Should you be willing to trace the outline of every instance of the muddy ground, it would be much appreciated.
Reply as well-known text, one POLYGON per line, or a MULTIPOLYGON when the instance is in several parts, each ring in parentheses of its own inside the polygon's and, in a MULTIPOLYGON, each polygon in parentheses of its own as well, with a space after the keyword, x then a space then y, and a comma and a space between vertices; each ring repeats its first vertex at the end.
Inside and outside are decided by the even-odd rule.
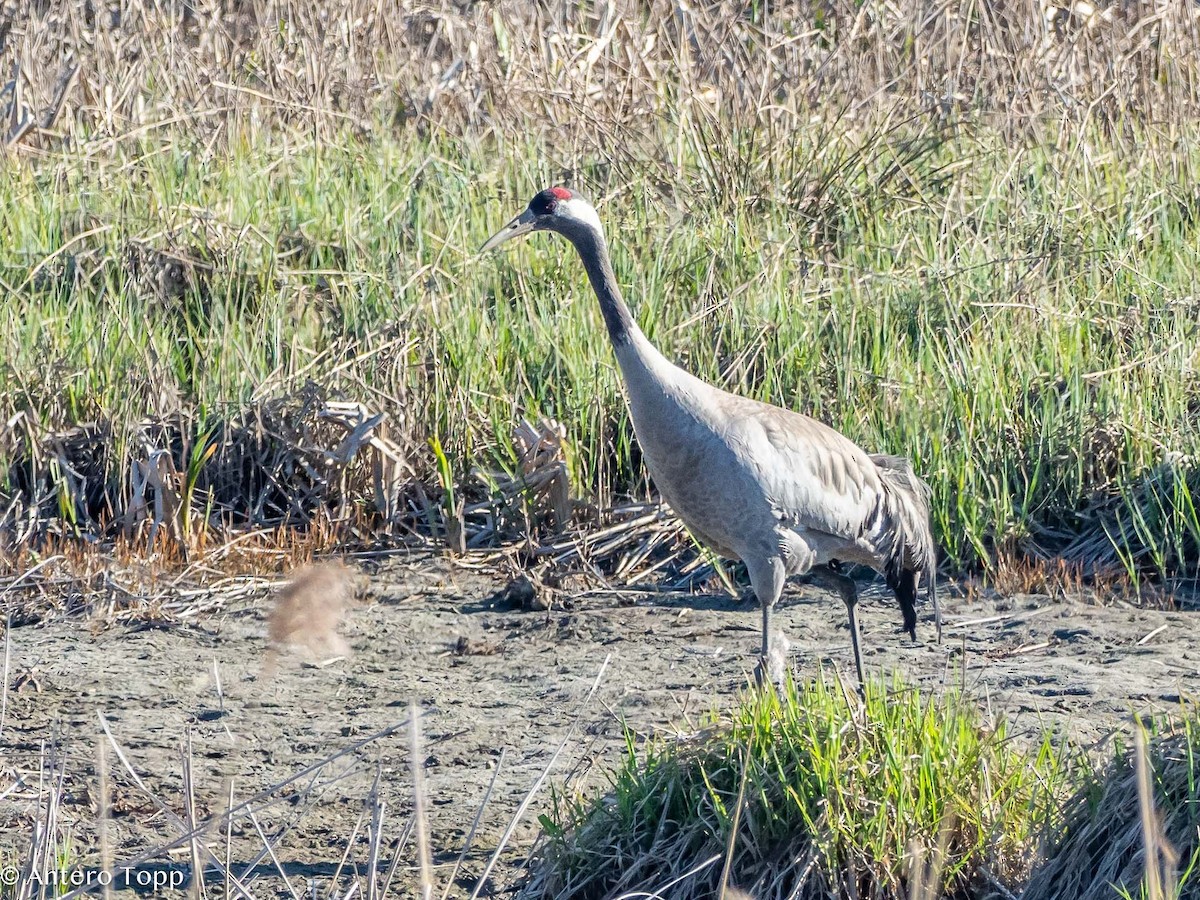
MULTIPOLYGON (((201 837, 223 866, 227 857, 252 896, 290 896, 277 873, 286 872, 296 896, 344 896, 371 863, 371 834, 379 834, 379 881, 403 844, 391 896, 405 896, 413 884, 412 785, 408 729, 403 727, 411 702, 421 710, 425 788, 437 894, 468 895, 522 801, 564 746, 523 816, 484 893, 513 884, 555 787, 598 788, 623 749, 623 722, 643 735, 685 732, 713 708, 730 702, 745 684, 759 637, 756 607, 725 595, 588 593, 549 611, 512 611, 491 600, 505 579, 427 555, 374 563, 365 596, 344 627, 353 655, 320 668, 286 659, 269 678, 262 674, 266 604, 261 598, 182 626, 99 628, 77 618, 13 629, 8 664, 8 695, 0 739, 0 865, 25 853, 39 794, 38 775, 53 763, 66 771, 59 820, 72 834, 71 860, 96 860, 97 746, 104 743, 112 802, 109 842, 116 867, 187 832, 189 780, 196 822, 251 799, 358 742, 367 742, 252 804, 256 821, 239 815, 231 832, 208 830, 201 837), (479 830, 453 883, 456 858, 481 807, 479 830), (275 858, 265 855, 258 829, 268 836, 275 858), (101 716, 113 738, 103 740, 101 716)), ((1084 745, 1101 740, 1135 711, 1167 710, 1200 687, 1200 651, 1195 612, 1171 612, 1035 596, 946 599, 946 642, 939 648, 925 620, 915 646, 897 632, 898 614, 876 585, 864 588, 863 623, 867 666, 928 686, 962 681, 979 702, 1027 735, 1053 724, 1084 745)), ((843 607, 830 593, 803 584, 789 586, 776 622, 790 638, 792 666, 800 676, 853 670, 843 607)), ((156 855, 159 879, 183 871, 193 854, 188 844, 156 855)))

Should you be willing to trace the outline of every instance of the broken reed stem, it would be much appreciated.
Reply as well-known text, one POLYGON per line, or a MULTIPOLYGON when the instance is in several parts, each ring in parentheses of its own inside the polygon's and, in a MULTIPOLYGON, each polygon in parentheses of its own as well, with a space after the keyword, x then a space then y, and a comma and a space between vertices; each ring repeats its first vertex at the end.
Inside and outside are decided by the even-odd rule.
POLYGON ((367 900, 380 900, 379 877, 378 870, 383 827, 384 823, 385 802, 380 794, 379 787, 382 777, 382 759, 376 763, 376 770, 368 800, 371 815, 368 838, 367 879, 367 900))
POLYGON ((98 833, 102 891, 103 900, 111 900, 111 879, 113 871, 113 862, 109 836, 110 804, 110 787, 105 742, 98 738, 96 749, 96 769, 98 781, 98 833))
POLYGON ((727 843, 724 864, 719 884, 718 900, 727 900, 730 896, 730 889, 729 880, 733 865, 734 852, 745 796, 745 791, 749 768, 746 749, 743 748, 739 758, 742 771, 732 820, 729 827, 730 831, 727 843))
POLYGON ((433 892, 432 865, 428 831, 427 829, 423 772, 423 761, 421 757, 421 735, 419 721, 419 712, 416 703, 412 701, 409 708, 409 735, 414 797, 414 815, 416 835, 418 863, 420 872, 420 900, 431 900, 433 892))
MULTIPOLYGON (((202 837, 197 827, 192 766, 191 732, 189 728, 182 750, 182 770, 186 824, 191 836, 189 842, 192 870, 191 888, 190 892, 194 900, 205 900, 204 879, 204 869, 201 859, 201 849, 202 837)), ((226 878, 226 885, 230 881, 226 878)))
POLYGON ((1163 833, 1155 807, 1152 782, 1152 772, 1149 760, 1145 730, 1140 718, 1135 718, 1135 768, 1139 809, 1144 851, 1144 881, 1147 900, 1176 900, 1178 889, 1176 878, 1177 855, 1163 833))
MULTIPOLYGON (((226 843, 225 850, 225 868, 227 872, 232 870, 232 841, 233 815, 226 815, 225 832, 226 843)), ((231 810, 234 805, 234 780, 231 776, 228 784, 227 803, 226 810, 231 810)), ((231 885, 228 877, 224 882, 224 900, 230 900, 231 885)))
POLYGON ((2 673, 0 680, 0 737, 3 736, 6 719, 8 699, 8 688, 11 652, 11 634, 12 630, 11 619, 11 614, 6 614, 5 621, 4 646, 2 673))
POLYGON ((441 900, 448 900, 450 890, 455 883, 462 866, 469 852, 479 825, 492 795, 499 775, 504 763, 506 750, 502 747, 495 765, 492 777, 483 798, 465 838, 463 846, 456 860, 454 868, 446 882, 445 888, 441 896, 441 900))
MULTIPOLYGON (((292 900, 301 900, 300 896, 292 885, 278 857, 270 840, 266 834, 253 809, 248 809, 246 813, 260 840, 263 844, 264 852, 270 859, 277 873, 291 896, 292 900)), ((232 821, 232 808, 226 812, 232 821)), ((258 859, 262 859, 260 854, 258 859)))

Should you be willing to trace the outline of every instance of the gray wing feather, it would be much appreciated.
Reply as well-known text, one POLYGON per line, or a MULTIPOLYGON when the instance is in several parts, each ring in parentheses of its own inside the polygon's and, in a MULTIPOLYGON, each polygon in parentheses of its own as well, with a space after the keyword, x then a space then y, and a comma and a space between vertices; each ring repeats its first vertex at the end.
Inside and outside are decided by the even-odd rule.
POLYGON ((746 457, 755 468, 758 480, 781 521, 789 526, 815 530, 850 541, 857 540, 881 490, 880 470, 867 453, 837 431, 812 418, 780 408, 755 404, 735 419, 737 434, 730 437, 746 444, 746 457))

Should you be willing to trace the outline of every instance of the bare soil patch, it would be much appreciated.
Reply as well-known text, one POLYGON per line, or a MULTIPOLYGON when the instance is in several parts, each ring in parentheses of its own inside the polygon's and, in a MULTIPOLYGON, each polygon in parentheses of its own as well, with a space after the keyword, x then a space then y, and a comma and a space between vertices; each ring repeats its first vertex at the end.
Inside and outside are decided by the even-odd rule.
MULTIPOLYGON (((76 618, 11 631, 7 708, 0 739, 0 863, 24 851, 37 804, 38 776, 53 753, 67 773, 59 819, 71 829, 76 860, 96 862, 97 743, 104 740, 100 717, 148 790, 139 789, 109 745, 113 815, 109 841, 117 864, 178 837, 185 814, 184 758, 190 758, 197 821, 246 800, 367 737, 405 722, 410 702, 421 710, 425 783, 436 884, 444 887, 494 777, 495 783, 453 893, 468 895, 513 815, 566 738, 564 751, 521 821, 489 887, 511 884, 537 832, 537 816, 550 801, 550 786, 599 787, 624 748, 623 722, 642 736, 692 730, 708 710, 735 701, 753 666, 759 619, 755 604, 726 596, 615 592, 578 595, 545 612, 507 609, 494 599, 505 579, 428 555, 384 561, 371 571, 364 603, 352 611, 344 631, 353 655, 321 668, 285 659, 268 678, 263 673, 268 604, 251 600, 183 627, 93 630, 76 618)), ((916 646, 898 633, 899 616, 878 587, 867 587, 863 603, 864 657, 871 672, 892 671, 926 688, 959 682, 988 709, 1013 721, 1020 735, 1051 725, 1085 746, 1099 741, 1137 712, 1168 710, 1200 684, 1200 649, 1193 614, 1028 595, 946 600, 946 643, 936 646, 931 622, 922 621, 916 646)), ((258 822, 297 892, 342 896, 367 863, 371 809, 381 809, 379 867, 386 869, 402 843, 395 885, 415 878, 413 842, 405 836, 413 800, 407 732, 399 727, 280 790, 284 802, 255 806, 258 822), (348 865, 334 876, 349 841, 348 865)), ((798 678, 853 672, 845 613, 839 601, 822 588, 790 585, 775 621, 788 637, 798 678)), ((243 816, 228 840, 238 873, 259 858, 264 842, 243 816)), ((254 896, 289 896, 268 857, 244 879, 254 896)), ((226 834, 205 833, 206 843, 224 860, 226 834)), ((181 868, 191 857, 187 847, 163 857, 181 868)))

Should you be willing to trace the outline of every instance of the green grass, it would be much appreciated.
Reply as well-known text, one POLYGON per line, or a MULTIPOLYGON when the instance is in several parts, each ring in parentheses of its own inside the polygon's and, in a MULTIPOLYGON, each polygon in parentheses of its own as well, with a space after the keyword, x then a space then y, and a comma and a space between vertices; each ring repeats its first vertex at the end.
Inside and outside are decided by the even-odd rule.
POLYGON ((819 681, 782 693, 753 694, 732 711, 719 716, 695 738, 677 744, 663 739, 638 748, 631 737, 627 754, 607 789, 585 796, 561 796, 543 823, 545 842, 528 896, 593 897, 657 890, 676 898, 717 896, 723 880, 757 898, 851 896, 884 898, 970 896, 989 880, 1015 886, 1026 876, 1041 829, 1057 824, 1057 806, 1079 777, 1069 755, 1047 737, 1026 750, 1011 740, 1003 723, 985 723, 976 704, 950 692, 933 698, 898 682, 869 684, 865 709, 851 708, 844 691, 819 681))
MULTIPOLYGON (((1019 146, 983 124, 955 133, 917 119, 891 131, 817 127, 780 146, 760 132, 733 136, 728 154, 707 147, 695 122, 664 126, 663 144, 683 147, 669 185, 661 167, 594 168, 594 157, 572 161, 606 222, 619 276, 642 327, 668 355, 716 384, 818 416, 872 450, 908 454, 933 486, 935 528, 952 567, 973 566, 999 553, 1059 551, 1080 533, 1108 526, 1130 570, 1183 571, 1200 543, 1194 460, 1200 447, 1200 315, 1195 140, 1116 142, 1091 127, 1019 146), (1177 456, 1159 490, 1146 487, 1146 472, 1177 456)), ((0 287, 10 298, 0 313, 0 419, 27 410, 37 431, 98 419, 114 422, 116 443, 104 476, 121 493, 132 423, 184 407, 198 436, 255 399, 294 391, 309 379, 403 419, 418 469, 433 482, 435 437, 454 473, 512 461, 509 433, 519 414, 549 414, 566 424, 577 493, 602 496, 647 490, 598 309, 570 247, 547 236, 483 259, 474 250, 540 187, 558 180, 556 154, 531 142, 438 139, 409 131, 318 143, 275 131, 230 141, 219 153, 189 140, 118 143, 104 156, 65 152, 29 165, 0 161, 0 287), (190 260, 172 270, 158 252, 190 260)), ((27 449, 27 432, 17 428, 0 449, 10 461, 27 449)))

